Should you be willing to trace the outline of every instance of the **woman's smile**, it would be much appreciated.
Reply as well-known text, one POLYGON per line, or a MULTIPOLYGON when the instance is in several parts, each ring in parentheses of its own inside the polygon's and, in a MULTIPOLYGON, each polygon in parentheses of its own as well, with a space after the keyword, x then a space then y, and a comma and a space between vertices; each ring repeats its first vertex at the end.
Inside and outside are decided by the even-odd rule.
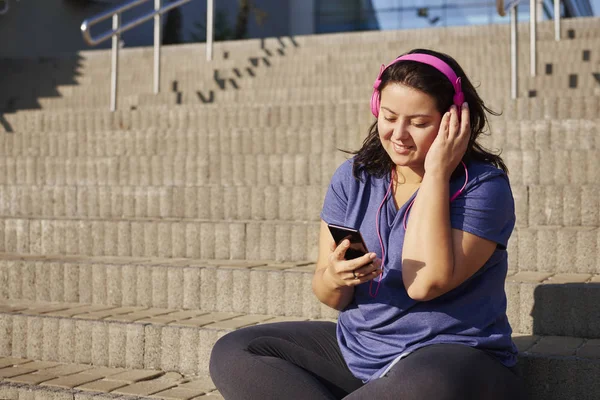
POLYGON ((400 155, 409 154, 412 150, 414 146, 401 145, 396 143, 393 143, 393 147, 395 152, 400 155))

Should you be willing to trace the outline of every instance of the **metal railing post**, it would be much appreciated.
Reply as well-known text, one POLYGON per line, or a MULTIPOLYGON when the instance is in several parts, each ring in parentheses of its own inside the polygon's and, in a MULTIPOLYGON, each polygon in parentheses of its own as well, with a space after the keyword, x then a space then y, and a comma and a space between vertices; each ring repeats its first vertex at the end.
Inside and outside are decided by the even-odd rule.
POLYGON ((214 7, 213 0, 207 0, 207 20, 206 27, 207 25, 206 40, 206 57, 207 61, 212 61, 213 33, 214 16, 213 18, 214 11, 214 7))
MULTIPOLYGON (((171 0, 168 5, 162 7, 162 0, 154 0, 154 10, 123 24, 120 16, 125 12, 152 0, 129 0, 125 4, 105 11, 92 18, 83 21, 80 28, 84 39, 89 45, 96 45, 105 41, 112 40, 111 87, 110 110, 115 112, 117 105, 118 65, 118 58, 120 35, 154 18, 154 67, 153 88, 156 95, 160 90, 161 38, 161 15, 192 1, 190 0, 171 0), (90 29, 95 25, 112 18, 112 29, 93 36, 90 29)), ((207 17, 208 21, 207 28, 207 58, 210 62, 212 58, 213 26, 213 0, 207 0, 207 17)), ((8 4, 7 0, 0 0, 0 2, 4 1, 8 4)))
POLYGON ((537 19, 537 0, 530 0, 530 73, 532 77, 536 76, 537 67, 536 60, 536 44, 537 39, 536 35, 537 19))
POLYGON ((554 19, 555 37, 555 41, 560 41, 561 37, 560 20, 560 0, 554 0, 554 19))
POLYGON ((154 93, 157 94, 160 92, 160 71, 161 55, 160 51, 161 43, 161 15, 159 11, 161 10, 161 0, 154 0, 154 7, 156 13, 154 17, 154 86, 153 84, 154 93))
MULTIPOLYGON (((111 89, 110 106, 110 110, 114 112, 116 110, 117 102, 118 69, 118 60, 119 44, 120 34, 116 33, 112 35, 111 66, 111 89)), ((120 14, 114 14, 112 17, 112 26, 113 30, 118 30, 120 25, 120 14)))
POLYGON ((518 62, 517 57, 518 59, 517 24, 517 7, 516 5, 510 9, 510 19, 511 41, 511 98, 516 99, 518 95, 518 72, 517 68, 518 62))

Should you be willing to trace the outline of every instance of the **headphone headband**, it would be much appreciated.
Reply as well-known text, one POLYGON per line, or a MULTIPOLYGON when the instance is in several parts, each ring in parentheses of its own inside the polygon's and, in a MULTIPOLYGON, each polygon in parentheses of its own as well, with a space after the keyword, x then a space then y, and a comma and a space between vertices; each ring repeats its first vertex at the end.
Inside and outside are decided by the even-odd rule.
POLYGON ((380 105, 380 94, 379 87, 381 83, 381 77, 384 71, 389 67, 401 61, 414 61, 429 65, 435 68, 446 76, 453 86, 454 92, 453 102, 459 109, 464 101, 464 93, 462 92, 461 79, 446 62, 432 55, 417 53, 402 55, 386 66, 382 65, 378 76, 373 86, 373 92, 371 102, 371 110, 374 116, 378 117, 380 105))

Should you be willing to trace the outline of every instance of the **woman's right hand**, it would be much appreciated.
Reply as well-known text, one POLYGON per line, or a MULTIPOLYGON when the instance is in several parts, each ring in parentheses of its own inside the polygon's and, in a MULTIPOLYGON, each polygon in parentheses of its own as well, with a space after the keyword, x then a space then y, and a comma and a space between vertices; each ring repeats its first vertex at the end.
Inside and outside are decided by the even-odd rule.
POLYGON ((350 260, 345 260, 345 254, 350 246, 350 240, 344 239, 337 248, 334 242, 332 245, 327 268, 323 276, 326 279, 330 279, 332 283, 339 287, 350 286, 355 286, 371 280, 375 278, 381 274, 381 260, 377 258, 375 253, 371 252, 357 258, 350 260))

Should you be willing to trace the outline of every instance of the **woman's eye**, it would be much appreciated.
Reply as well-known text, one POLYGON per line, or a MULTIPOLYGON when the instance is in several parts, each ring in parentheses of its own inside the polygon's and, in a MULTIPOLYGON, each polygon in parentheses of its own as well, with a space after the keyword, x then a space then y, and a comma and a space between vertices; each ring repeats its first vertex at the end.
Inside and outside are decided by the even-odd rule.
POLYGON ((385 120, 389 122, 393 122, 396 120, 393 118, 384 117, 385 120))
POLYGON ((427 126, 429 124, 425 123, 420 123, 422 124, 412 124, 416 127, 419 128, 423 128, 427 126))

